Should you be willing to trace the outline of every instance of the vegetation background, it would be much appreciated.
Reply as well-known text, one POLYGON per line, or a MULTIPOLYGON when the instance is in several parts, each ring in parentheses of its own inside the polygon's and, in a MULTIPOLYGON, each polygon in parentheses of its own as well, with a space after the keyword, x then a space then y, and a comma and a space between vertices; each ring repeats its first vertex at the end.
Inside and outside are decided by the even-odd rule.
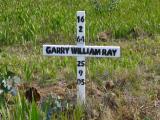
MULTIPOLYGON (((137 120, 141 119, 146 120, 160 120, 160 102, 160 33, 160 0, 75 0, 27 0, 23 1, 13 0, 0 0, 0 72, 1 88, 4 93, 1 95, 0 110, 3 119, 12 119, 12 116, 16 115, 15 119, 25 119, 23 118, 34 120, 42 118, 43 119, 51 119, 47 117, 49 110, 43 111, 40 106, 35 103, 28 103, 20 90, 15 97, 7 95, 11 92, 6 88, 5 90, 4 87, 3 80, 7 81, 10 78, 19 77, 20 81, 18 84, 26 84, 30 86, 38 85, 44 88, 48 89, 48 85, 56 83, 63 80, 69 85, 76 80, 76 62, 75 58, 65 57, 44 57, 42 54, 42 44, 76 44, 76 11, 82 10, 86 11, 86 38, 85 40, 87 45, 117 45, 121 47, 122 54, 120 58, 116 59, 87 58, 86 61, 86 74, 87 81, 93 82, 91 91, 98 92, 102 92, 102 98, 107 98, 105 102, 102 102, 92 105, 95 102, 88 102, 90 107, 77 107, 72 113, 77 117, 71 118, 77 120, 82 118, 89 119, 119 120, 137 120), (110 89, 104 88, 106 83, 111 83, 114 82, 114 88, 110 89), (102 105, 106 104, 106 108, 98 107, 102 105), (116 110, 112 108, 116 103, 116 110), (97 86, 95 89, 93 84, 97 86), (91 112, 94 115, 90 116, 91 112), (109 107, 110 102, 112 105, 109 107)), ((68 118, 66 114, 61 114, 63 118, 56 118, 59 119, 66 119, 68 118)), ((94 99, 98 101, 98 96, 95 94, 94 99)), ((88 97, 93 99, 93 96, 88 97)))

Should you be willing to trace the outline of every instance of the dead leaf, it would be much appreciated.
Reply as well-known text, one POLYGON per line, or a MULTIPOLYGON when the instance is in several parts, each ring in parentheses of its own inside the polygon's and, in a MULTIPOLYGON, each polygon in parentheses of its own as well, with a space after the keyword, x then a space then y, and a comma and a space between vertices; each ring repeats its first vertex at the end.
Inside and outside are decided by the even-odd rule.
POLYGON ((112 90, 114 87, 115 86, 113 81, 107 81, 105 85, 105 89, 108 90, 112 90))
POLYGON ((111 110, 116 111, 117 111, 118 107, 119 107, 117 98, 115 93, 111 92, 109 92, 105 94, 103 98, 103 104, 107 107, 108 106, 111 110))
POLYGON ((67 87, 69 89, 76 89, 77 85, 76 82, 72 82, 68 84, 67 87))
POLYGON ((34 100, 36 102, 38 102, 40 99, 40 95, 37 90, 36 88, 32 87, 31 87, 27 89, 25 93, 25 96, 28 101, 31 102, 34 100))
POLYGON ((105 41, 110 40, 112 37, 112 31, 106 31, 104 32, 100 32, 97 37, 98 37, 98 40, 105 41))

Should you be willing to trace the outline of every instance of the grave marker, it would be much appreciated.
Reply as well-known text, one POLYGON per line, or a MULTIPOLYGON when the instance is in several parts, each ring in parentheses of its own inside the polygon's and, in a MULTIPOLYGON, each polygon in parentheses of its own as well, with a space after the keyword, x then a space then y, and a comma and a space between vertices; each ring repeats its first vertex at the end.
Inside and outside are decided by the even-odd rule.
POLYGON ((77 45, 43 45, 43 55, 50 56, 76 56, 77 58, 77 98, 78 102, 83 103, 85 103, 85 57, 120 57, 120 47, 118 46, 85 46, 85 11, 77 11, 77 45))

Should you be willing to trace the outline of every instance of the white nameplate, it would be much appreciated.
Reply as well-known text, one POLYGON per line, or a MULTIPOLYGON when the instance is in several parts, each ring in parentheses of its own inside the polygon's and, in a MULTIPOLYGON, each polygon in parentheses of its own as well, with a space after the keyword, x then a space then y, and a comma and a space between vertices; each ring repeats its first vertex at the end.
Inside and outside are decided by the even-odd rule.
POLYGON ((118 46, 84 46, 68 45, 43 45, 43 55, 52 56, 75 56, 92 57, 120 57, 120 47, 118 46))

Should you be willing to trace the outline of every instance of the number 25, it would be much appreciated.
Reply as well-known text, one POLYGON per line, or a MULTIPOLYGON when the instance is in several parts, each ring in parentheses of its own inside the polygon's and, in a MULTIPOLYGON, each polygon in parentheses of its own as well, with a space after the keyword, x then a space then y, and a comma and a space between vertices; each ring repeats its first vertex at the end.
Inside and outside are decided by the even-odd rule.
POLYGON ((85 65, 85 61, 76 61, 78 62, 77 65, 79 67, 84 66, 85 65))

